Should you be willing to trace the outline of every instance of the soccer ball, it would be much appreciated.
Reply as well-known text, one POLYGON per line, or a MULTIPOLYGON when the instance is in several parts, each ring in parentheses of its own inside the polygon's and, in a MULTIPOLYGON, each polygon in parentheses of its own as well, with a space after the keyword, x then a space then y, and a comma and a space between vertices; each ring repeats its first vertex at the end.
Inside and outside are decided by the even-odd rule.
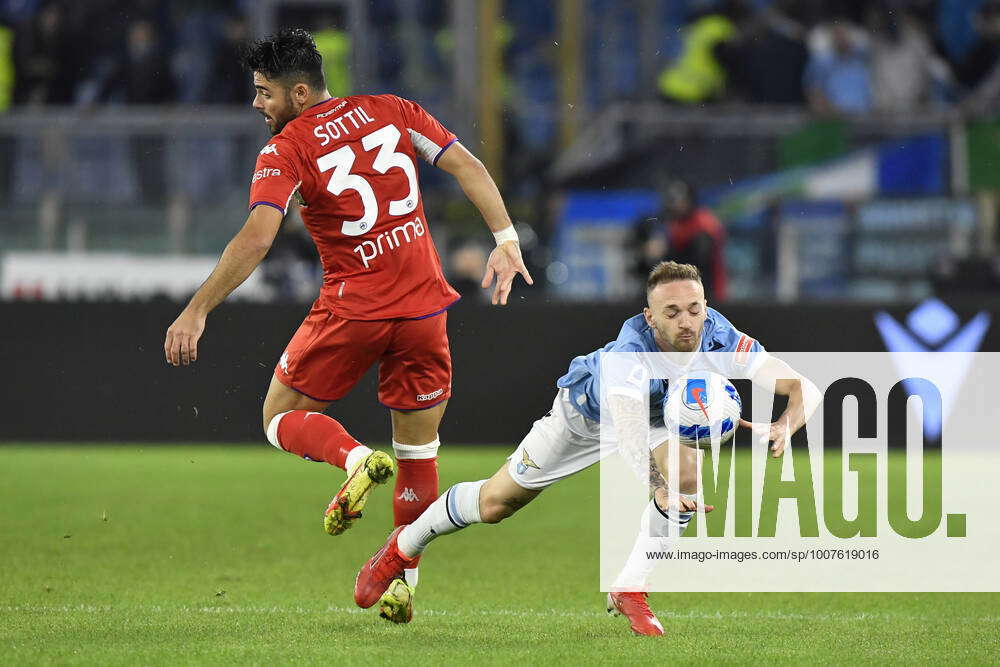
POLYGON ((670 381, 670 388, 664 402, 664 421, 671 434, 677 433, 680 443, 689 447, 710 448, 714 442, 725 443, 732 437, 739 423, 742 405, 739 393, 729 380, 716 373, 705 372, 690 374, 670 381))

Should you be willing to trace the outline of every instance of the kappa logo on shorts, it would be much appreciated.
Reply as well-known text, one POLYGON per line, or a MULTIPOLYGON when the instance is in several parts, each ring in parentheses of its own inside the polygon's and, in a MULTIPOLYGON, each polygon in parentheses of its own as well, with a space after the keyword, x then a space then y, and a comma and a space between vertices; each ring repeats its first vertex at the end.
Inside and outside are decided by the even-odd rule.
POLYGON ((415 397, 417 401, 427 401, 432 400, 442 395, 445 390, 442 388, 427 394, 419 394, 415 397))
POLYGON ((524 474, 529 467, 540 470, 540 466, 533 462, 528 452, 525 448, 522 452, 522 460, 517 464, 516 469, 519 474, 524 474))
POLYGON ((286 375, 290 374, 289 373, 288 368, 289 360, 289 356, 287 351, 284 351, 279 360, 279 366, 286 375))

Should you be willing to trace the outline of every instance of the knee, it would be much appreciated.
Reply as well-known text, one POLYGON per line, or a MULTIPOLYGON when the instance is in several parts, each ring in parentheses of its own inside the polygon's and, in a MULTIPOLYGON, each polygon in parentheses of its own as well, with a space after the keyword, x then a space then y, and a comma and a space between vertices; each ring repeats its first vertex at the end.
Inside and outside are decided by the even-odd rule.
POLYGON ((262 412, 262 426, 263 432, 267 435, 270 424, 275 415, 274 411, 269 409, 267 405, 264 405, 262 412))
POLYGON ((284 413, 268 408, 265 404, 262 417, 262 427, 266 440, 273 446, 280 448, 277 442, 277 425, 275 418, 284 413))

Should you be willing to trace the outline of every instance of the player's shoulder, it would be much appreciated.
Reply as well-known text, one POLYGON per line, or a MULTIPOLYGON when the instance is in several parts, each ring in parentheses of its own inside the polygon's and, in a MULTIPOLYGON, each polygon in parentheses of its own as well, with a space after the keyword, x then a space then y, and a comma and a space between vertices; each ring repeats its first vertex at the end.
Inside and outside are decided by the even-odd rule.
POLYGON ((258 153, 258 161, 264 160, 268 162, 284 162, 291 161, 295 156, 297 152, 297 144, 291 136, 287 135, 283 132, 270 138, 260 149, 258 153))
POLYGON ((712 351, 734 351, 751 348, 755 343, 759 348, 759 343, 749 335, 739 330, 720 312, 712 308, 707 308, 703 337, 703 350, 712 351))
POLYGON ((650 351, 651 330, 643 314, 639 314, 625 320, 613 346, 615 351, 637 352, 650 351))
POLYGON ((363 100, 374 109, 384 113, 392 113, 397 115, 408 122, 421 119, 423 117, 431 117, 430 113, 416 101, 390 93, 385 94, 357 96, 359 100, 363 100))
POLYGON ((372 109, 376 109, 398 113, 402 113, 404 109, 404 105, 410 101, 406 99, 390 93, 385 93, 381 94, 364 94, 351 96, 347 98, 349 105, 355 106, 363 104, 372 109))
POLYGON ((378 104, 399 104, 406 99, 391 93, 380 93, 378 94, 364 94, 356 95, 351 98, 360 101, 369 101, 378 104))

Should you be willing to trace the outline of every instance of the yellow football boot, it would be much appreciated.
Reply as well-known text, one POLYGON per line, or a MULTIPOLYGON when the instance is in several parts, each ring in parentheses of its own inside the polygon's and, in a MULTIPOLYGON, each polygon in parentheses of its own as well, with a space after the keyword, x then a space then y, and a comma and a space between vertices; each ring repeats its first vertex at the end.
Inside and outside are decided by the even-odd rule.
POLYGON ((352 526, 355 519, 360 518, 369 494, 373 487, 390 479, 395 472, 392 458, 386 453, 379 451, 373 451, 358 464, 349 474, 346 480, 327 508, 324 518, 324 528, 329 535, 339 535, 352 526))

